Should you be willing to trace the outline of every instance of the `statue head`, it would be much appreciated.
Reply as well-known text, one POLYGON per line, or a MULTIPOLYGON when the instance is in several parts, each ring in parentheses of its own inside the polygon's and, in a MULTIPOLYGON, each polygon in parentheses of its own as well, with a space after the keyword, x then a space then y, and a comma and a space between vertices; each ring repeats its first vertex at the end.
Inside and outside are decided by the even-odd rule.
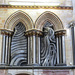
POLYGON ((48 35, 49 31, 51 28, 49 27, 44 27, 43 30, 44 30, 44 34, 45 36, 48 35))

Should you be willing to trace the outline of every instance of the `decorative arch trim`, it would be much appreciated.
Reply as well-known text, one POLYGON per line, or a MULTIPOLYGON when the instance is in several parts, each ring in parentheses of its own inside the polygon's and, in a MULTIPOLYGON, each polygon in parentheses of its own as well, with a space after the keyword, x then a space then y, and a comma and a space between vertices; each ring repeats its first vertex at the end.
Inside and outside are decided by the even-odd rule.
POLYGON ((20 10, 19 10, 15 12, 8 17, 4 25, 5 30, 6 29, 13 30, 16 24, 19 24, 17 23, 21 22, 25 25, 26 29, 26 30, 30 30, 29 29, 34 27, 33 21, 30 16, 26 13, 20 10))
POLYGON ((53 12, 47 11, 43 13, 37 18, 37 19, 35 23, 35 28, 42 31, 44 25, 47 21, 53 24, 53 26, 55 30, 64 29, 63 24, 59 17, 55 14, 53 12))

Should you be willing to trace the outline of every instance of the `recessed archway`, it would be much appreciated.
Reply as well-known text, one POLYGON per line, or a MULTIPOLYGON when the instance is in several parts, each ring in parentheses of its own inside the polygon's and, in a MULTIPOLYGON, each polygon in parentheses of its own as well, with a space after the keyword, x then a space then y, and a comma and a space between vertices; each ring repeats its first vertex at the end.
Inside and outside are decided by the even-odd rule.
POLYGON ((37 19, 35 23, 35 28, 42 31, 44 25, 47 21, 53 24, 54 30, 64 29, 62 22, 58 16, 52 12, 48 11, 47 11, 43 13, 37 18, 37 19))
POLYGON ((28 63, 27 60, 28 59, 27 56, 28 55, 27 48, 28 47, 27 42, 27 36, 25 36, 25 33, 26 29, 24 25, 20 22, 15 26, 14 32, 12 36, 11 43, 11 60, 10 65, 14 66, 12 65, 19 66, 24 66, 28 63))
POLYGON ((4 28, 6 29, 13 30, 17 23, 18 24, 20 22, 21 22, 25 25, 26 29, 27 30, 28 30, 34 27, 33 22, 30 16, 26 13, 20 10, 19 10, 15 12, 8 17, 5 23, 4 28))

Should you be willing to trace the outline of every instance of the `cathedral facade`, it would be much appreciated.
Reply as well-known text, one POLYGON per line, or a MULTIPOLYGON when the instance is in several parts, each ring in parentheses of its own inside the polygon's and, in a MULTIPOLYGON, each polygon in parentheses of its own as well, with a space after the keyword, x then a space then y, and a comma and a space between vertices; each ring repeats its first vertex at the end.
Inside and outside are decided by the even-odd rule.
POLYGON ((18 1, 12 0, 0 0, 0 75, 75 75, 75 35, 74 37, 75 29, 75 1, 73 0, 63 0, 47 1, 43 2, 36 0, 37 1, 32 0, 28 0, 29 5, 28 5, 26 0, 21 1, 17 0, 18 1), (59 5, 50 5, 50 3, 59 3, 59 5), (18 5, 18 3, 23 3, 23 5, 18 5), (15 4, 10 4, 11 2, 15 4), (17 1, 17 4, 14 3, 16 3, 17 1), (32 6, 31 4, 32 2, 32 6))

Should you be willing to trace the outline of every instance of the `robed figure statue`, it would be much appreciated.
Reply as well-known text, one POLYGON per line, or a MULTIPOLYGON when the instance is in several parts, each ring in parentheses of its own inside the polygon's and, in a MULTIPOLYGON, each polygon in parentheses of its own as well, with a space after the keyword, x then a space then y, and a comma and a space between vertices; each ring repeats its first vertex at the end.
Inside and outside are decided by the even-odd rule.
POLYGON ((43 29, 44 34, 42 40, 42 42, 41 47, 42 45, 41 52, 41 65, 44 66, 54 66, 56 63, 56 43, 55 39, 54 30, 50 27, 44 27, 44 31, 43 29))

